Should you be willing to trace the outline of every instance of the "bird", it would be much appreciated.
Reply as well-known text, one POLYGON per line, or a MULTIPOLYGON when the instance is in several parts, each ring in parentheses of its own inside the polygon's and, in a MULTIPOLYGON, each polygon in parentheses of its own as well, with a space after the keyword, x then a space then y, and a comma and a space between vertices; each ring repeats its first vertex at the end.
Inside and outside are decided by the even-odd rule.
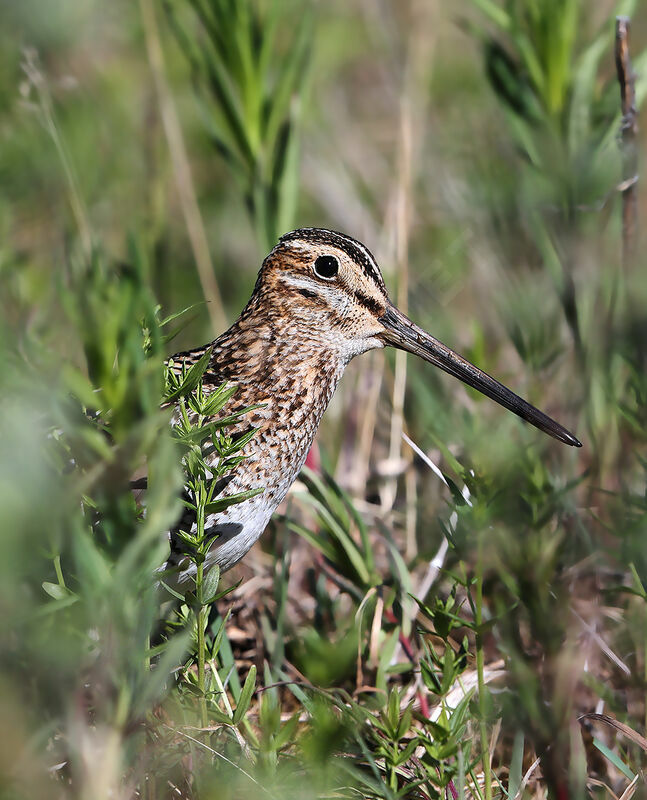
MULTIPOLYGON (((581 448, 581 443, 571 432, 416 325, 391 302, 379 267, 369 248, 346 234, 322 228, 301 228, 284 234, 262 263, 251 298, 231 328, 204 346, 173 355, 172 364, 192 365, 211 349, 208 365, 202 379, 205 393, 225 384, 238 386, 234 398, 238 408, 256 406, 244 419, 256 432, 243 451, 245 457, 228 477, 220 497, 260 488, 263 492, 208 516, 204 531, 212 540, 203 568, 208 569, 217 564, 222 573, 237 564, 259 538, 303 466, 324 413, 349 361, 368 351, 389 346, 412 353, 483 393, 548 435, 568 445, 581 448)), ((177 571, 176 586, 194 577, 195 567, 187 557, 185 544, 171 532, 171 550, 165 569, 177 571)))

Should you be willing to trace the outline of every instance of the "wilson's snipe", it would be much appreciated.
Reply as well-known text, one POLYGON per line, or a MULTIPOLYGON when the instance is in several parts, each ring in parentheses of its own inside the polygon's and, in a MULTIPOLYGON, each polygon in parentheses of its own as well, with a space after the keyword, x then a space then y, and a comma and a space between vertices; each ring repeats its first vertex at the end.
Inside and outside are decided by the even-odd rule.
MULTIPOLYGON (((208 347, 214 347, 210 365, 204 377, 205 390, 229 382, 240 387, 234 399, 240 407, 264 403, 244 419, 259 430, 246 449, 250 456, 237 467, 221 496, 264 486, 265 492, 210 517, 206 528, 215 538, 206 565, 218 563, 223 571, 238 562, 258 539, 302 467, 323 414, 349 360, 360 353, 389 345, 414 353, 470 385, 561 442, 578 447, 582 445, 569 431, 412 323, 390 301, 379 269, 369 249, 346 235, 323 229, 300 229, 284 235, 262 264, 251 299, 232 327, 207 346, 175 355, 174 362, 196 362, 208 347)), ((178 565, 184 558, 173 537, 169 566, 178 565)))

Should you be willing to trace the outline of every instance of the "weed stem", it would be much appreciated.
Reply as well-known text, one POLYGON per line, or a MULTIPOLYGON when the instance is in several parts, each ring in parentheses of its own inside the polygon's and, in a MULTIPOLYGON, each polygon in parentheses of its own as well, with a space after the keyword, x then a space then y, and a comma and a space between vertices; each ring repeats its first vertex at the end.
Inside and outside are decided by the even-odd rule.
POLYGON ((483 618, 483 573, 482 544, 479 544, 479 554, 477 567, 475 611, 476 625, 476 658, 479 700, 479 721, 482 765, 485 782, 485 800, 492 800, 492 781, 486 718, 487 709, 485 680, 484 675, 484 655, 482 630, 483 618))

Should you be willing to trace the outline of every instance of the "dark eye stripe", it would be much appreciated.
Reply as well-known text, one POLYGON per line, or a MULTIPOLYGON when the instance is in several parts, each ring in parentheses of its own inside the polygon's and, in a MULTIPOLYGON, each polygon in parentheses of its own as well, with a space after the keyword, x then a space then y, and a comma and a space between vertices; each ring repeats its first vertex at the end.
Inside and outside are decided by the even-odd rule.
POLYGON ((385 307, 376 300, 360 291, 355 291, 355 299, 363 306, 372 312, 378 315, 382 314, 385 307))

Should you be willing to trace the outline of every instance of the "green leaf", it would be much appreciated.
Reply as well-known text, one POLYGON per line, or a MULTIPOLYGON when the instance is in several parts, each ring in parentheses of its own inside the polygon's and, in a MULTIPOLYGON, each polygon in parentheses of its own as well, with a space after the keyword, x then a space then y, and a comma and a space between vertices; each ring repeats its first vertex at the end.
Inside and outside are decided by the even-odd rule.
MULTIPOLYGON (((240 421, 241 417, 249 411, 262 406, 251 406, 228 416, 200 426, 192 427, 187 430, 174 429, 175 438, 183 445, 187 445, 198 443, 207 440, 213 440, 215 433, 240 421)), ((229 452, 235 452, 240 450, 252 439, 256 432, 257 428, 253 428, 232 442, 232 447, 229 448, 229 452)), ((214 446, 220 444, 214 440, 214 446)))
POLYGON ((231 726, 233 722, 232 718, 225 712, 215 706, 211 705, 208 712, 209 718, 214 722, 231 726))
POLYGON ((65 599, 71 596, 71 592, 65 587, 57 583, 53 583, 48 581, 45 581, 41 584, 44 591, 51 597, 56 600, 60 600, 65 599))
POLYGON ((80 598, 76 595, 70 593, 68 596, 45 604, 39 607, 33 614, 34 619, 45 617, 49 615, 57 613, 66 608, 78 602, 80 598))
POLYGON ((262 487, 258 488, 252 489, 231 495, 223 498, 219 498, 205 505, 205 514, 210 514, 217 513, 228 507, 242 502, 258 495, 266 490, 262 487))
MULTIPOLYGON (((206 402, 203 406, 203 414, 206 416, 211 416, 219 413, 226 404, 236 392, 238 388, 237 386, 229 386, 225 383, 209 396, 206 402)), ((233 418, 246 413, 247 409, 236 413, 233 418)))
POLYGON ((195 390, 207 370, 212 353, 213 348, 210 346, 200 358, 187 372, 178 388, 164 395, 164 402, 171 403, 195 390))
POLYGON ((433 736, 433 741, 424 740, 423 743, 428 752, 433 755, 436 751, 436 748, 440 743, 444 743, 448 739, 450 732, 446 726, 442 722, 430 720, 425 720, 425 724, 433 736))
POLYGON ((214 596, 216 595, 220 578, 220 570, 217 564, 211 567, 203 578, 202 591, 203 605, 210 605, 214 596))
POLYGON ((212 48, 205 48, 206 62, 208 77, 208 87, 218 103, 218 109, 223 113, 223 126, 220 128, 225 130, 230 140, 237 148, 248 169, 253 170, 255 155, 249 139, 244 117, 241 111, 239 99, 232 87, 231 79, 217 54, 215 54, 212 48))
POLYGON ((472 3, 493 23, 499 28, 504 31, 509 31, 511 27, 511 19, 509 14, 502 8, 492 0, 472 0, 472 3))
POLYGON ((184 682, 182 686, 182 690, 187 692, 193 696, 201 699, 204 695, 203 691, 201 690, 195 682, 196 678, 188 671, 185 676, 184 682))
MULTIPOLYGON (((184 601, 185 597, 181 594, 176 591, 169 586, 164 581, 160 581, 161 586, 163 586, 165 590, 169 592, 173 597, 181 601, 184 601)), ((170 572, 174 572, 176 570, 169 570, 170 572)))
POLYGON ((468 690, 463 698, 454 709, 449 719, 449 731, 457 741, 464 738, 464 729, 467 723, 468 715, 470 708, 470 702, 476 690, 476 686, 468 690))
POLYGON ((275 750, 279 750, 295 741, 295 736, 299 723, 300 715, 301 711, 297 711, 284 723, 279 731, 274 738, 273 745, 275 750))
POLYGON ((323 538, 318 534, 311 531, 304 526, 289 519, 288 524, 289 529, 301 536, 315 548, 321 552, 328 560, 334 563, 336 556, 336 551, 332 545, 328 540, 323 538))
MULTIPOLYGON (((159 321, 159 326, 163 327, 193 309, 206 304, 206 301, 203 300, 192 304, 179 311, 172 314, 159 321)), ((182 328, 178 329, 181 330, 182 328)))
POLYGON ((397 689, 392 689, 389 695, 387 707, 387 719, 388 719, 391 731, 391 735, 396 738, 399 725, 400 713, 400 696, 397 689))
POLYGON ((242 719, 249 707, 254 690, 255 692, 256 672, 256 666, 252 665, 249 671, 241 692, 233 717, 233 724, 237 725, 242 719))
POLYGON ((220 640, 218 653, 222 666, 220 672, 221 676, 227 677, 223 682, 224 686, 229 688, 235 701, 239 701, 241 689, 236 663, 231 645, 227 635, 227 631, 225 626, 220 640))
MULTIPOLYGON (((405 763, 413 754, 420 743, 418 737, 413 737, 398 754, 393 761, 394 766, 399 766, 405 763)), ((407 793, 408 795, 411 789, 410 783, 407 788, 407 793)))
POLYGON ((446 695, 451 687, 455 678, 454 661, 454 653, 451 647, 447 646, 445 650, 443 664, 443 674, 441 684, 441 695, 446 695))
POLYGON ((397 731, 397 738, 402 739, 409 730, 411 726, 412 720, 412 709, 411 704, 405 709, 400 720, 397 731))
POLYGON ((624 762, 620 759, 618 755, 612 751, 598 739, 594 736, 593 741, 594 746, 626 777, 631 781, 635 778, 634 774, 624 762))
POLYGON ((144 682, 143 690, 139 692, 136 698, 135 716, 144 715, 161 695, 170 677, 181 663, 189 644, 190 636, 190 630, 175 635, 168 643, 162 655, 157 662, 151 669, 144 682))
POLYGON ((266 129, 267 141, 274 142, 281 127, 281 123, 286 121, 289 116, 289 106, 293 95, 304 78, 306 66, 309 55, 309 44, 311 40, 310 25, 310 15, 306 12, 300 18, 297 24, 296 34, 288 55, 283 61, 278 83, 272 95, 266 129))
POLYGON ((572 155, 585 145, 591 134, 590 121, 599 61, 608 48, 611 37, 605 30, 587 49, 580 57, 572 79, 572 93, 569 111, 568 128, 568 144, 572 155))
MULTIPOLYGON (((359 579, 365 587, 371 585, 371 575, 367 566, 364 555, 359 549, 348 531, 344 530, 338 521, 324 504, 311 495, 301 494, 301 498, 317 510, 320 522, 328 531, 331 536, 342 548, 359 579)), ((339 559, 337 555, 332 562, 339 565, 339 559)))
POLYGON ((509 770, 508 791, 508 797, 514 800, 521 785, 523 765, 524 743, 525 741, 523 731, 517 731, 514 738, 513 747, 509 770))
POLYGON ((213 644, 211 650, 211 658, 215 659, 219 652, 223 637, 225 633, 226 625, 232 613, 231 607, 227 612, 225 618, 220 621, 220 624, 214 638, 213 644))

